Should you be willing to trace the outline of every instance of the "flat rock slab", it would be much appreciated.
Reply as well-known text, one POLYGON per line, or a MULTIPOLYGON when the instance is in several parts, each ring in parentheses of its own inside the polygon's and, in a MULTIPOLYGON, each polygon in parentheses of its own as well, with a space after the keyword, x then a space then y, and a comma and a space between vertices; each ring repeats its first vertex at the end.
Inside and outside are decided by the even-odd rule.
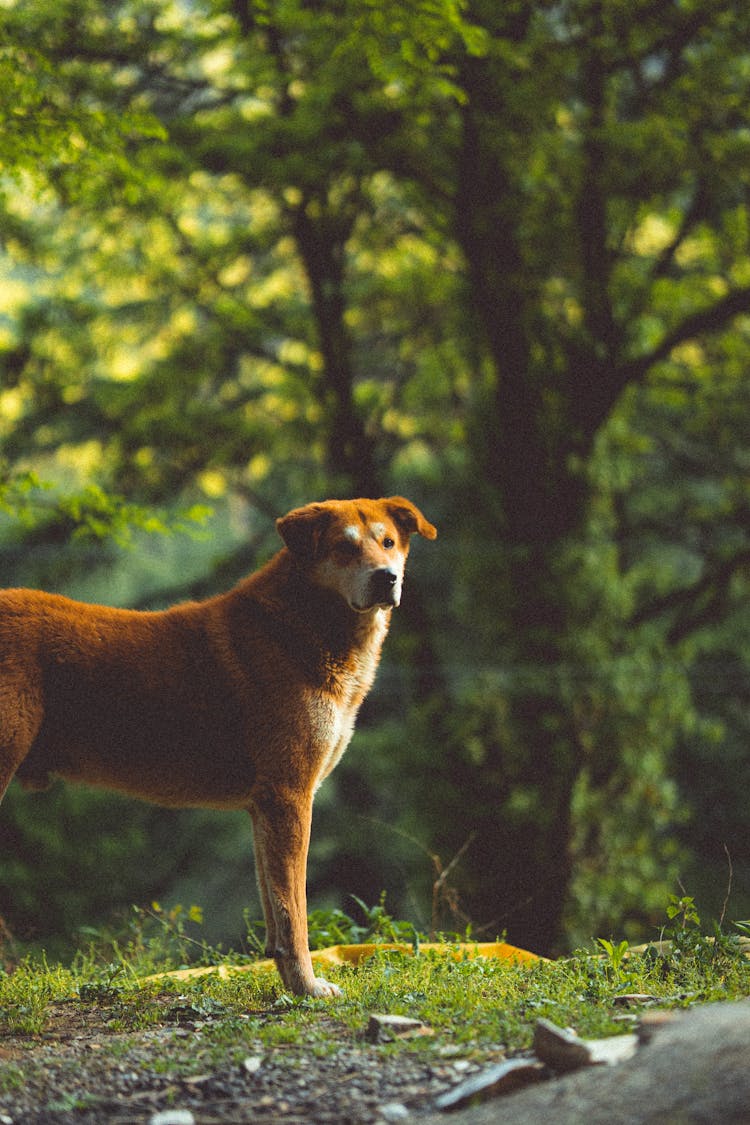
POLYGON ((436 1106, 440 1110, 452 1112, 472 1103, 503 1095, 536 1081, 544 1080, 546 1076, 546 1069, 543 1064, 532 1059, 514 1058, 483 1070, 480 1074, 468 1079, 437 1099, 436 1106))
POLYGON ((541 1017, 536 1024, 534 1038, 534 1050, 537 1058, 557 1072, 566 1072, 575 1070, 583 1066, 608 1064, 613 1065, 618 1064, 634 1055, 637 1049, 639 1040, 635 1034, 610 1037, 597 1040, 582 1039, 570 1030, 561 1028, 541 1017))
POLYGON ((537 1125, 549 1121, 559 1125, 682 1125, 750 1125, 750 999, 737 1002, 709 1005, 681 1014, 662 1028, 629 1059, 614 1066, 595 1066, 450 1114, 439 1113, 419 1118, 421 1125, 525 1125, 537 1125))

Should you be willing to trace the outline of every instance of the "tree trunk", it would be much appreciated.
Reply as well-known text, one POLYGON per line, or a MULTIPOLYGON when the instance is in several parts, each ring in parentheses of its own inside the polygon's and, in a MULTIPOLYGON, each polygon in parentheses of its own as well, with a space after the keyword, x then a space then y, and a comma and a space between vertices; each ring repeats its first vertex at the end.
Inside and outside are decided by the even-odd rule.
POLYGON ((521 193, 498 138, 497 122, 503 114, 502 95, 490 62, 472 60, 463 79, 467 92, 456 225, 471 275, 475 306, 497 377, 491 399, 484 402, 474 433, 476 475, 493 534, 503 545, 502 567, 493 584, 477 591, 477 612, 496 619, 496 647, 510 655, 502 740, 489 733, 483 741, 484 760, 473 766, 464 761, 455 770, 453 781, 466 796, 466 818, 477 835, 466 862, 472 872, 463 904, 476 923, 507 931, 510 941, 546 953, 558 945, 570 874, 571 795, 580 766, 576 735, 561 692, 560 672, 568 621, 564 576, 559 566, 569 537, 579 528, 587 508, 585 481, 570 468, 570 435, 545 400, 532 356, 535 294, 523 256, 520 231, 521 193))
POLYGON ((328 467, 337 489, 343 492, 352 489, 357 496, 377 496, 377 475, 373 454, 373 445, 354 401, 354 375, 351 340, 344 317, 346 302, 344 290, 345 246, 352 229, 355 211, 349 216, 341 205, 334 215, 324 197, 313 200, 303 200, 294 214, 294 234, 310 285, 313 310, 323 362, 320 392, 324 413, 329 428, 327 441, 328 467))

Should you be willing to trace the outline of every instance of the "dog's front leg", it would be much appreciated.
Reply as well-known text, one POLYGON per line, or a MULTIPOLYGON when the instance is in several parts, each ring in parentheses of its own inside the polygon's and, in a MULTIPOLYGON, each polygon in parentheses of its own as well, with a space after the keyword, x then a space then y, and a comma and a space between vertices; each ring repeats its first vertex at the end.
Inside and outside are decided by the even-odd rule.
POLYGON ((267 957, 274 957, 278 942, 277 941, 276 923, 273 907, 273 901, 265 868, 265 848, 260 844, 261 834, 260 822, 251 809, 251 816, 253 820, 253 838, 257 885, 260 893, 263 913, 266 929, 265 953, 267 957))
POLYGON ((340 989, 321 978, 315 978, 308 945, 306 883, 306 872, 312 814, 312 796, 266 786, 256 791, 250 811, 252 817, 257 874, 267 930, 267 953, 274 958, 284 985, 296 994, 319 997, 340 995, 340 989))

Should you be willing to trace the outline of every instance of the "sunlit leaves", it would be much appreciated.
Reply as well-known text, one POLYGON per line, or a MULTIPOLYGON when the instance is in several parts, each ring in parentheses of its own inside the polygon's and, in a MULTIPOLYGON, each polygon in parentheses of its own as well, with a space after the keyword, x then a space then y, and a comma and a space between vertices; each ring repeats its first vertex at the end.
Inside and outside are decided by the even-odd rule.
POLYGON ((98 177, 102 165, 119 170, 124 179, 128 177, 127 148, 131 142, 164 137, 163 129, 151 114, 134 104, 118 111, 108 102, 80 95, 74 65, 67 69, 56 62, 46 49, 54 42, 54 29, 63 26, 66 5, 40 3, 31 12, 23 5, 13 5, 4 15, 5 26, 0 35, 0 165, 6 177, 25 175, 26 187, 40 188, 50 178, 68 182, 71 188, 85 193, 88 179, 98 177))
POLYGON ((423 91, 425 81, 434 87, 434 92, 462 102, 465 96, 457 77, 457 71, 453 58, 456 52, 464 51, 481 57, 490 49, 491 37, 486 28, 471 18, 470 5, 460 0, 422 0, 408 5, 374 0, 359 3, 355 1, 349 5, 352 35, 343 45, 344 51, 354 43, 362 50, 373 73, 384 82, 387 95, 395 98, 423 91))
POLYGON ((62 533, 72 537, 113 541, 121 547, 131 546, 135 532, 162 535, 185 532, 196 533, 211 513, 207 506, 195 504, 167 515, 128 501, 94 484, 88 484, 78 491, 61 491, 32 470, 12 471, 4 465, 0 487, 0 512, 9 518, 5 531, 14 526, 29 532, 54 526, 56 535, 62 533))

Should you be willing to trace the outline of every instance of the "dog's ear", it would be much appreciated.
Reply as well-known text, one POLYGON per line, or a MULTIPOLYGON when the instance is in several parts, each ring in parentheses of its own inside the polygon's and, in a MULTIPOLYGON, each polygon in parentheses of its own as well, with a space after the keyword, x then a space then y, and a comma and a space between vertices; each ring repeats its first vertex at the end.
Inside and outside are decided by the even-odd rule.
POLYGON ((321 504, 310 504, 291 511, 276 521, 276 527, 286 546, 297 556, 312 559, 316 556, 321 538, 330 523, 331 511, 321 504))
POLYGON ((387 511, 394 521, 405 534, 409 535, 417 533, 428 539, 433 540, 437 537, 437 529, 428 521, 417 507, 407 499, 398 496, 389 498, 383 501, 387 511))

